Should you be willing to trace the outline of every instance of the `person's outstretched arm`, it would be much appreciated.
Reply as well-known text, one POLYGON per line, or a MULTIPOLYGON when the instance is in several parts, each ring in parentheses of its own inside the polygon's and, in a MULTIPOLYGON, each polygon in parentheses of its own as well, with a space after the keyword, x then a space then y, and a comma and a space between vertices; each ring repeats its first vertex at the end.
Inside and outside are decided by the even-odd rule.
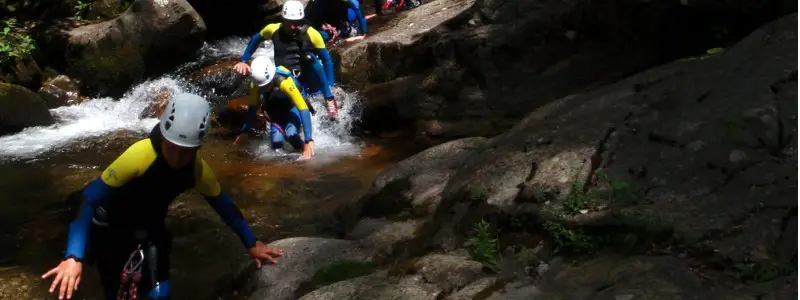
POLYGON ((235 232, 246 249, 250 249, 256 245, 257 240, 249 225, 242 215, 239 209, 231 200, 227 193, 223 192, 213 172, 204 160, 198 157, 195 168, 195 188, 205 199, 226 224, 230 228, 235 232))
POLYGON ((251 82, 250 89, 250 93, 248 97, 248 109, 246 113, 240 133, 245 133, 250 130, 256 116, 257 111, 259 104, 259 94, 258 87, 251 82))
POLYGON ((252 36, 245 49, 244 52, 240 58, 241 61, 247 63, 255 52, 259 45, 262 40, 271 38, 273 34, 279 27, 279 22, 274 24, 270 24, 266 26, 260 31, 256 33, 252 36))

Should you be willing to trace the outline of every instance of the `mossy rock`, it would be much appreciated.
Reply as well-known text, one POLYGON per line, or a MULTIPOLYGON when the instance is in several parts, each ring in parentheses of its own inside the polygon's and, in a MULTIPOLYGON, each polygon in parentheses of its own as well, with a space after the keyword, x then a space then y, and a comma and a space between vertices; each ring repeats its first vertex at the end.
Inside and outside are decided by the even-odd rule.
POLYGON ((46 126, 53 123, 53 118, 43 100, 35 93, 29 90, 24 87, 12 84, 0 83, 0 135, 5 134, 18 132, 27 127, 38 126, 46 126))
POLYGON ((130 83, 139 81, 143 77, 146 67, 139 46, 135 43, 114 43, 108 40, 94 45, 87 45, 85 49, 69 66, 68 73, 77 78, 82 78, 88 93, 105 95, 110 94, 123 94, 130 83))
POLYGON ((320 286, 328 285, 333 283, 371 274, 375 270, 375 266, 372 262, 367 262, 347 260, 344 260, 335 262, 317 271, 313 276, 314 283, 320 286))

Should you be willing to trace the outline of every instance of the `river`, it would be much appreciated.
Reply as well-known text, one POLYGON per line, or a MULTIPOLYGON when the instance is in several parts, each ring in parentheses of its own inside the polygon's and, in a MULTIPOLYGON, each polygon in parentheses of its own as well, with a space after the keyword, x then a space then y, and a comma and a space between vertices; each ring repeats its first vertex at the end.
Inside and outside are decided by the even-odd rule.
MULTIPOLYGON (((86 100, 80 104, 52 109, 57 124, 47 127, 28 128, 17 134, 0 137, 0 229, 0 299, 48 299, 47 288, 50 282, 39 279, 41 274, 58 263, 64 251, 68 218, 64 203, 65 196, 95 177, 132 142, 145 136, 158 120, 151 118, 140 118, 140 114, 165 88, 172 95, 185 91, 213 93, 199 88, 176 71, 133 87, 120 99, 103 98, 86 100)), ((296 162, 296 156, 271 152, 267 140, 251 139, 248 147, 234 148, 229 135, 212 134, 202 149, 201 154, 215 171, 219 181, 230 194, 260 238, 269 241, 288 236, 326 235, 332 212, 342 204, 363 194, 379 171, 425 146, 396 140, 367 140, 352 136, 352 127, 358 119, 359 96, 346 93, 339 123, 325 122, 323 113, 317 114, 313 120, 317 155, 312 161, 296 162)), ((233 273, 247 261, 246 252, 236 237, 194 191, 179 197, 172 205, 167 223, 175 238, 172 256, 172 294, 174 299, 223 299, 228 292, 233 273)), ((230 38, 203 46, 195 63, 236 57, 247 41, 240 38, 230 38)), ((77 299, 99 299, 100 290, 94 269, 86 267, 77 299)))

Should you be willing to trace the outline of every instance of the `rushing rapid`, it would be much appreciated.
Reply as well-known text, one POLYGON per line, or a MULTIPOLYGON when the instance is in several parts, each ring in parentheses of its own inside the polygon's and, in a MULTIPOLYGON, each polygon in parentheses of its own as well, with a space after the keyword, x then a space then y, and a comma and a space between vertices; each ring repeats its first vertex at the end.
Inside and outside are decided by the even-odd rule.
MULTIPOLYGON (((0 137, 0 161, 35 158, 51 151, 57 151, 79 140, 91 138, 101 138, 121 130, 130 130, 140 132, 148 132, 159 121, 154 118, 141 118, 142 112, 147 109, 160 93, 168 92, 172 96, 184 92, 207 94, 215 91, 204 91, 174 72, 156 79, 145 81, 133 87, 119 99, 105 98, 90 99, 78 104, 56 108, 49 110, 56 120, 54 125, 27 128, 18 133, 0 137)), ((358 154, 359 145, 350 135, 351 128, 358 115, 360 105, 358 96, 338 90, 336 96, 341 105, 338 122, 331 122, 325 118, 323 100, 319 97, 313 97, 309 100, 322 111, 312 118, 317 155, 324 159, 358 154)), ((188 65, 201 61, 217 60, 239 56, 247 43, 245 39, 233 37, 205 45, 199 50, 197 60, 186 64, 188 65)), ((288 155, 270 150, 268 140, 250 139, 258 158, 268 158, 288 155)), ((271 42, 265 42, 263 46, 256 51, 255 55, 272 55, 271 42)))

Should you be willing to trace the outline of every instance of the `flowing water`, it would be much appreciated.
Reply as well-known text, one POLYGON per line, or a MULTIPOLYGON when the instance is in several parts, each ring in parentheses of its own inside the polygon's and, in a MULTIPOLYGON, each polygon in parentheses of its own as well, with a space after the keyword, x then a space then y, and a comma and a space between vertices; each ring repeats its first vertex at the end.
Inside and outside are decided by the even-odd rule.
MULTIPOLYGON (((63 253, 68 215, 64 210, 64 197, 93 178, 131 143, 146 136, 157 120, 153 118, 140 118, 141 114, 159 94, 166 90, 172 95, 182 92, 194 92, 209 96, 226 97, 198 87, 178 71, 133 87, 121 99, 101 98, 88 100, 76 105, 51 109, 57 121, 53 126, 29 128, 17 134, 0 137, 0 267, 0 299, 49 299, 46 290, 49 283, 37 277, 58 263, 63 253)), ((333 123, 324 119, 324 112, 316 115, 313 121, 317 156, 311 161, 295 162, 297 155, 271 151, 266 139, 251 139, 247 147, 231 147, 232 139, 214 130, 200 153, 215 171, 219 181, 231 195, 260 238, 266 241, 288 236, 320 234, 326 225, 323 221, 338 206, 363 194, 376 174, 385 167, 424 146, 387 140, 362 140, 351 136, 351 129, 359 114, 359 98, 355 95, 339 93, 344 104, 340 112, 341 122, 333 123)), ((216 294, 225 293, 233 272, 246 262, 246 253, 238 240, 195 192, 180 196, 171 207, 168 225, 175 237, 172 258, 173 297, 177 299, 210 299, 216 294)), ((197 65, 237 56, 244 47, 245 39, 232 38, 202 47, 197 60, 177 70, 185 70, 197 65)), ((81 285, 78 299, 97 299, 100 291, 93 269, 85 266, 85 279, 81 285)), ((267 46, 256 55, 270 55, 267 46)))

